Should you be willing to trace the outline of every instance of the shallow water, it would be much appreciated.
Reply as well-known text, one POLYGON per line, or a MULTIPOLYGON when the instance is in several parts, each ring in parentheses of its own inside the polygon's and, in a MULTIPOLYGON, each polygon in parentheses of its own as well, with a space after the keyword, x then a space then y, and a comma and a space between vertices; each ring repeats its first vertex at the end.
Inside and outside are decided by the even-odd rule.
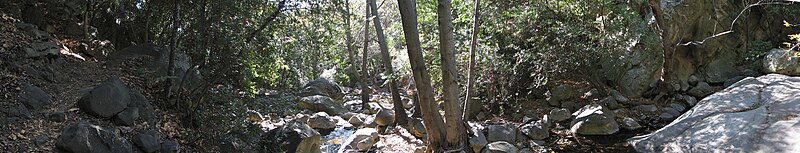
POLYGON ((330 132, 330 134, 326 135, 321 138, 321 151, 324 153, 336 153, 338 150, 347 139, 347 138, 355 132, 354 130, 349 130, 342 127, 337 127, 337 128, 330 132))

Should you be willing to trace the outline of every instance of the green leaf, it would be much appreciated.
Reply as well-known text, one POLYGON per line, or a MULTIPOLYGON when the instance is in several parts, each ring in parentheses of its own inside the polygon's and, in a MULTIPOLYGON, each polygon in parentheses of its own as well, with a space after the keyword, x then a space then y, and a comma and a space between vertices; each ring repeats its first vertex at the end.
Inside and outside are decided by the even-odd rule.
POLYGON ((784 21, 784 26, 789 27, 791 26, 791 24, 784 20, 783 23, 784 21))

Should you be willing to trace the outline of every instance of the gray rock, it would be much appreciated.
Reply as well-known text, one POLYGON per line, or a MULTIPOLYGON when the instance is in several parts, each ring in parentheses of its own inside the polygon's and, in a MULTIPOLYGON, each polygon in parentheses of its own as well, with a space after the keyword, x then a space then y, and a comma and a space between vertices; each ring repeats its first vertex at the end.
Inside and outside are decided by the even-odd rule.
POLYGON ((52 99, 49 94, 48 94, 38 87, 34 86, 30 84, 25 84, 22 89, 24 93, 21 96, 21 102, 28 108, 32 110, 39 110, 46 107, 46 106, 51 104, 52 103, 52 99))
POLYGON ((702 98, 714 92, 713 88, 708 84, 704 82, 699 82, 698 85, 689 90, 688 93, 690 95, 698 98, 702 98))
POLYGON ((408 124, 410 124, 408 131, 416 137, 423 137, 426 133, 424 122, 419 118, 414 118, 410 119, 408 124))
POLYGON ((569 110, 566 109, 554 108, 550 110, 549 116, 552 120, 556 122, 560 122, 565 121, 571 118, 571 114, 569 110))
POLYGON ((570 132, 585 135, 608 135, 616 133, 619 129, 619 125, 615 122, 615 116, 614 112, 602 106, 603 105, 591 104, 593 105, 588 105, 582 108, 573 114, 575 118, 571 123, 570 132))
POLYGON ((324 112, 320 112, 313 114, 308 120, 308 124, 311 128, 318 129, 332 129, 336 127, 336 121, 326 113, 324 112))
POLYGON ((578 109, 579 108, 580 108, 576 102, 572 101, 565 101, 561 103, 561 108, 566 109, 572 111, 574 111, 578 109))
POLYGON ((648 113, 654 113, 658 111, 658 109, 656 105, 642 105, 638 106, 631 108, 634 110, 643 112, 648 113))
POLYGON ((606 95, 602 95, 598 89, 594 88, 593 88, 588 91, 584 93, 583 97, 587 99, 592 99, 599 98, 604 96, 606 95))
POLYGON ((131 108, 137 108, 138 112, 140 118, 146 121, 150 121, 154 118, 155 114, 153 107, 147 99, 138 91, 132 88, 131 93, 131 103, 129 103, 128 107, 131 108))
POLYGON ((169 140, 162 143, 161 142, 160 151, 162 153, 175 153, 179 152, 180 146, 176 141, 172 140, 169 140))
POLYGON ((673 121, 671 120, 675 119, 675 115, 672 114, 667 112, 663 112, 665 113, 661 113, 659 116, 660 119, 664 121, 673 121))
POLYGON ((267 132, 261 140, 265 141, 265 145, 270 147, 265 148, 264 152, 321 152, 321 137, 320 133, 313 129, 302 121, 298 120, 292 120, 282 126, 267 132))
POLYGON ((55 112, 51 114, 49 114, 47 119, 50 121, 55 122, 62 122, 66 120, 66 116, 64 112, 55 112))
POLYGON ((775 73, 795 76, 800 75, 800 58, 793 56, 799 51, 788 51, 784 49, 772 49, 766 55, 763 59, 763 70, 767 73, 775 73))
POLYGON ((310 96, 301 98, 298 102, 298 107, 305 109, 306 109, 317 112, 325 112, 331 115, 342 115, 348 112, 348 111, 345 107, 338 103, 334 102, 331 98, 325 96, 317 95, 313 95, 315 96, 310 96))
POLYGON ((560 101, 567 100, 573 98, 574 94, 573 93, 577 91, 570 85, 566 84, 561 84, 551 89, 550 92, 551 93, 549 99, 555 100, 556 101, 560 101))
POLYGON ((510 143, 503 141, 499 141, 488 144, 481 152, 482 153, 518 153, 519 151, 517 147, 510 143))
POLYGON ((18 106, 9 108, 3 109, 3 113, 4 112, 10 116, 18 117, 21 118, 25 119, 29 119, 33 118, 33 115, 25 106, 19 105, 18 106))
POLYGON ((364 128, 358 130, 345 141, 339 151, 339 152, 343 152, 345 150, 354 149, 360 151, 366 151, 370 149, 374 144, 378 142, 379 138, 378 136, 379 134, 377 130, 373 128, 364 128))
POLYGON ((160 142, 157 134, 153 131, 145 131, 139 133, 133 137, 132 142, 140 149, 144 152, 147 153, 152 153, 158 151, 160 148, 160 142))
POLYGON ((368 108, 362 109, 363 113, 370 114, 375 114, 379 112, 383 107, 379 104, 374 102, 371 102, 367 104, 368 108))
POLYGON ((607 97, 603 99, 599 101, 598 100, 598 104, 605 106, 610 109, 615 109, 619 108, 619 105, 616 100, 612 97, 607 97))
POLYGON ((724 87, 726 87, 726 88, 743 79, 747 77, 743 76, 736 76, 734 77, 733 77, 729 79, 727 79, 724 83, 724 87))
POLYGON ((547 100, 546 98, 547 104, 549 104, 551 106, 559 107, 561 106, 561 102, 557 100, 556 100, 553 98, 548 98, 547 100))
POLYGON ((130 90, 125 86, 119 78, 115 77, 111 77, 103 83, 93 89, 87 94, 82 97, 76 104, 81 110, 90 114, 102 117, 108 118, 113 116, 122 111, 127 107, 131 100, 130 94, 130 90))
POLYGON ((698 83, 702 81, 701 79, 694 75, 692 75, 688 78, 687 82, 691 85, 695 86, 698 83))
POLYGON ((683 102, 690 106, 695 106, 697 103, 698 102, 696 98, 688 95, 684 95, 683 98, 683 102))
POLYGON ((306 84, 303 88, 303 89, 299 95, 299 96, 303 97, 317 95, 327 96, 332 98, 335 100, 339 101, 343 100, 344 96, 344 94, 340 86, 334 82, 323 78, 319 78, 314 80, 313 80, 306 84))
POLYGON ((678 103, 671 103, 669 106, 679 112, 682 112, 686 110, 686 106, 682 104, 678 103))
POLYGON ((470 126, 471 134, 468 141, 470 146, 473 150, 474 152, 478 152, 488 144, 488 141, 486 137, 482 132, 483 128, 480 124, 474 123, 468 123, 470 126))
POLYGON ((608 91, 610 96, 612 97, 618 102, 625 104, 629 104, 630 100, 628 98, 617 91, 612 89, 611 89, 609 90, 608 91))
POLYGON ((36 146, 43 146, 47 143, 50 138, 48 136, 44 135, 39 135, 41 136, 38 136, 34 138, 34 142, 36 146))
POLYGON ((360 126, 364 124, 364 123, 363 119, 362 119, 356 115, 351 116, 348 120, 348 122, 354 126, 360 126))
POLYGON ((381 126, 386 126, 394 123, 395 118, 394 113, 394 111, 390 109, 382 109, 375 114, 375 123, 376 123, 381 126))
POLYGON ((517 131, 516 127, 510 124, 501 124, 499 125, 490 125, 486 126, 487 134, 487 140, 490 142, 502 141, 511 142, 516 142, 516 137, 517 131))
POLYGON ((685 114, 663 128, 650 134, 627 139, 638 152, 800 152, 800 142, 798 142, 800 130, 797 126, 800 122, 800 118, 795 117, 800 113, 796 106, 800 105, 800 99, 795 97, 800 94, 800 78, 774 74, 754 78, 747 78, 724 90, 705 98, 685 114))
POLYGON ((549 132, 548 127, 544 124, 540 122, 536 121, 538 122, 533 122, 526 124, 521 127, 520 126, 520 131, 524 134, 529 138, 535 140, 542 140, 548 137, 549 136, 549 132))
POLYGON ((637 121, 631 118, 627 117, 622 120, 622 122, 621 127, 627 130, 634 130, 638 129, 642 127, 637 121))
POLYGON ((132 126, 134 123, 139 117, 139 109, 136 107, 130 107, 126 109, 114 116, 114 121, 117 125, 128 126, 132 126))
POLYGON ((56 147, 68 152, 79 153, 97 153, 104 152, 125 153, 129 153, 133 152, 132 144, 125 139, 125 138, 114 132, 109 131, 98 126, 93 125, 88 122, 78 122, 80 123, 73 124, 65 128, 61 133, 56 143, 56 147))
POLYGON ((666 107, 661 110, 665 113, 667 113, 671 115, 676 117, 681 115, 681 113, 675 109, 671 107, 666 107))
POLYGON ((706 75, 706 81, 710 83, 722 83, 729 79, 729 78, 734 76, 737 72, 735 67, 736 63, 733 58, 719 57, 705 65, 706 75))
POLYGON ((45 42, 40 42, 32 43, 30 44, 30 48, 22 48, 25 53, 25 57, 29 58, 33 58, 51 56, 56 56, 60 54, 60 52, 59 48, 60 48, 56 42, 47 41, 45 42))

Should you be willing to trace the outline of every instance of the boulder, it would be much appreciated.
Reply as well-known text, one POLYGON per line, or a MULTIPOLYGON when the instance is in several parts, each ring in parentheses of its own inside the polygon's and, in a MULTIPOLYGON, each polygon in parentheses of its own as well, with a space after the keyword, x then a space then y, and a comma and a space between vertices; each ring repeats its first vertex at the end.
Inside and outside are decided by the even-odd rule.
POLYGON ((632 108, 634 110, 646 113, 654 113, 658 111, 658 107, 655 105, 639 105, 641 106, 636 106, 632 108))
POLYGON ((510 124, 500 124, 498 125, 490 125, 486 126, 487 134, 487 140, 490 142, 502 141, 511 142, 516 142, 516 138, 517 130, 515 126, 510 124))
POLYGON ((705 82, 700 82, 694 87, 688 91, 688 94, 695 97, 700 98, 702 98, 714 92, 714 90, 710 85, 705 82))
POLYGON ((128 106, 128 109, 135 108, 138 110, 138 114, 140 118, 146 121, 149 121, 154 118, 155 114, 153 107, 147 99, 138 91, 134 89, 131 89, 131 101, 128 106))
POLYGON ((25 84, 22 89, 24 93, 22 94, 20 98, 22 103, 28 108, 32 110, 40 110, 48 105, 52 104, 52 99, 49 94, 48 94, 38 87, 34 86, 30 84, 25 84))
POLYGON ((349 123, 354 126, 360 126, 364 124, 364 122, 362 118, 358 117, 358 115, 352 115, 348 120, 349 123))
POLYGON ((683 99, 683 102, 687 104, 687 105, 691 107, 692 106, 696 105, 698 101, 697 100, 696 98, 688 95, 684 95, 682 99, 683 99))
POLYGON ((137 134, 133 137, 132 142, 141 150, 146 153, 152 153, 158 151, 160 148, 160 142, 157 134, 153 131, 144 131, 137 134))
POLYGON ((308 119, 308 124, 311 128, 318 129, 334 129, 336 126, 337 122, 325 112, 318 112, 314 114, 308 119))
POLYGON ((650 134, 627 139, 638 152, 800 152, 800 127, 800 118, 797 117, 800 111, 797 107, 800 103, 800 99, 796 98, 800 93, 800 77, 790 77, 783 75, 772 74, 755 78, 746 78, 715 94, 706 97, 684 115, 676 119, 670 124, 650 134))
POLYGON ((571 115, 569 110, 561 108, 552 108, 548 116, 551 119, 556 122, 560 122, 565 121, 571 118, 571 115))
POLYGON ((686 106, 680 103, 673 103, 669 104, 669 108, 670 107, 674 109, 679 112, 682 112, 686 110, 686 106))
POLYGON ((94 88, 87 94, 82 97, 77 103, 78 108, 83 111, 92 115, 108 118, 113 116, 122 111, 127 107, 131 100, 130 94, 130 90, 119 78, 115 77, 110 77, 100 85, 94 88))
POLYGON ((510 143, 503 141, 499 141, 488 144, 481 152, 482 153, 518 153, 519 151, 517 147, 510 143))
POLYGON ((66 121, 66 116, 64 112, 62 112, 58 111, 60 112, 55 112, 49 115, 48 114, 47 120, 54 122, 61 122, 66 121))
POLYGON ((298 99, 298 107, 309 110, 317 112, 325 112, 331 115, 342 115, 348 112, 346 108, 340 104, 335 102, 334 100, 328 97, 319 95, 315 95, 313 96, 309 96, 298 99))
POLYGON ((265 150, 267 152, 321 152, 321 137, 320 133, 313 129, 302 121, 298 120, 291 120, 284 125, 267 132, 262 139, 266 143, 265 150))
POLYGON ((382 109, 376 113, 375 116, 375 123, 376 123, 381 126, 386 126, 394 123, 395 120, 394 111, 390 109, 382 109))
POLYGON ((47 42, 38 42, 32 43, 30 44, 30 48, 25 48, 21 49, 25 52, 25 57, 30 58, 44 57, 51 56, 56 56, 60 54, 60 49, 59 45, 55 42, 49 41, 45 41, 47 42))
POLYGON ((10 116, 17 117, 25 119, 29 119, 33 118, 33 115, 25 106, 19 105, 18 106, 9 108, 4 108, 2 111, 10 116))
POLYGON ((424 136, 426 133, 426 131, 424 123, 421 118, 411 118, 409 121, 410 127, 409 125, 408 131, 416 137, 424 137, 424 136))
POLYGON ((631 118, 627 117, 622 120, 621 128, 628 130, 634 130, 638 129, 642 127, 637 121, 631 118))
POLYGON ((303 97, 308 96, 318 95, 327 96, 333 98, 333 99, 338 101, 342 101, 344 97, 344 94, 340 86, 334 82, 326 79, 324 78, 319 78, 314 80, 313 80, 306 84, 303 88, 299 96, 303 97))
POLYGON ((625 96, 617 91, 612 89, 611 89, 607 91, 609 91, 609 95, 615 99, 618 102, 625 104, 629 104, 630 99, 629 99, 625 96))
POLYGON ((788 51, 784 49, 771 49, 766 55, 763 59, 763 70, 767 73, 775 73, 795 76, 800 75, 800 57, 796 56, 800 51, 788 51))
POLYGON ((161 142, 160 148, 160 152, 163 153, 175 153, 179 152, 180 146, 177 141, 173 140, 169 140, 162 143, 161 142))
POLYGON ((570 85, 566 84, 562 84, 555 87, 550 90, 550 98, 549 96, 548 100, 560 101, 567 100, 571 98, 573 98, 574 94, 573 93, 577 91, 570 85))
POLYGON ((535 140, 542 140, 548 137, 549 136, 549 132, 548 128, 544 123, 537 121, 538 122, 533 122, 526 124, 521 127, 520 126, 520 131, 524 134, 529 138, 535 140))
POLYGON ((129 153, 133 152, 132 144, 123 137, 118 134, 87 122, 80 122, 66 127, 61 133, 56 143, 56 147, 67 152, 78 153, 106 153, 110 152, 119 153, 129 153))
POLYGON ((608 135, 616 133, 619 129, 619 126, 615 120, 615 114, 610 110, 601 105, 593 104, 592 105, 588 105, 582 108, 573 114, 575 118, 571 123, 571 127, 570 131, 573 133, 585 135, 608 135))
POLYGON ((728 87, 733 84, 745 78, 745 76, 736 76, 726 80, 723 85, 727 88, 728 87))
POLYGON ((139 112, 138 108, 134 107, 130 107, 126 109, 114 116, 114 122, 118 125, 127 126, 131 126, 134 124, 135 120, 139 118, 139 112))
POLYGON ((608 108, 613 110, 619 108, 619 105, 615 98, 611 97, 607 97, 603 99, 597 102, 597 103, 607 107, 608 108))
POLYGON ((352 149, 360 151, 366 151, 370 149, 374 144, 378 142, 379 138, 378 136, 379 134, 377 130, 373 128, 364 128, 358 130, 350 136, 347 139, 342 145, 343 145, 339 150, 339 152, 343 152, 343 151, 352 149))
POLYGON ((484 127, 479 124, 475 123, 468 123, 470 126, 471 135, 469 137, 469 144, 471 148, 472 148, 474 152, 480 152, 482 148, 484 148, 488 143, 488 141, 486 137, 482 132, 483 128, 484 127))

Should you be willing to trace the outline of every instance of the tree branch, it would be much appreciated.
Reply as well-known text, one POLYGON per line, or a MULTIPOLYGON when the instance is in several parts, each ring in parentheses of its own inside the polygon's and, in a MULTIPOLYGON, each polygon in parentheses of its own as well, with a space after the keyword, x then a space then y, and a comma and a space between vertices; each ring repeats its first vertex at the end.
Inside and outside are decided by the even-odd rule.
POLYGON ((731 23, 730 28, 727 30, 713 35, 705 38, 699 41, 692 41, 684 43, 680 43, 676 45, 681 46, 698 45, 702 45, 705 41, 728 34, 732 33, 735 31, 733 29, 735 24, 744 13, 751 8, 756 6, 769 5, 788 5, 793 4, 797 2, 800 2, 800 0, 791 0, 773 1, 767 2, 767 0, 760 0, 760 1, 754 4, 749 5, 744 8, 731 23))
POLYGON ((287 0, 282 0, 278 3, 277 7, 269 17, 254 31, 249 34, 249 36, 250 36, 248 40, 250 40, 254 39, 256 35, 265 29, 266 29, 267 25, 271 24, 272 20, 273 22, 285 7, 287 5, 285 5, 287 0))

